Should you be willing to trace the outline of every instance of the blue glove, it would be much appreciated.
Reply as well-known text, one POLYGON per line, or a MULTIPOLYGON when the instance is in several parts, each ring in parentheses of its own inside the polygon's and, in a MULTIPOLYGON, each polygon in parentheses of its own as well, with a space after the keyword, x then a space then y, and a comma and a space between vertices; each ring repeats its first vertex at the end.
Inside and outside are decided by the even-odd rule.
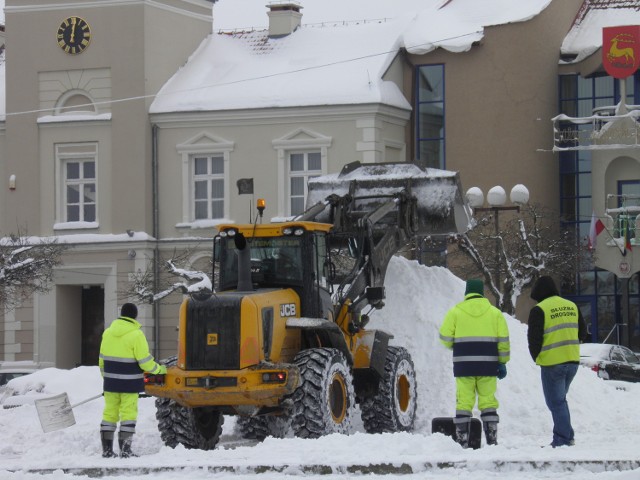
POLYGON ((500 363, 498 364, 497 373, 497 378, 500 379, 504 379, 507 375, 507 371, 506 364, 502 363, 500 363))

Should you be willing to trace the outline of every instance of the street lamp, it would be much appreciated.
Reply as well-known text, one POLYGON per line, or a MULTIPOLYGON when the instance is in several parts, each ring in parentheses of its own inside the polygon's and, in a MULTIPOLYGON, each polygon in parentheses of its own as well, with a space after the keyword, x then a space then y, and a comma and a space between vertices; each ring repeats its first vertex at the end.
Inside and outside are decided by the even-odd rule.
POLYGON ((509 198, 513 205, 505 205, 506 201, 506 193, 503 187, 499 186, 492 187, 487 194, 487 199, 488 207, 483 207, 484 203, 484 195, 481 189, 477 187, 471 187, 466 194, 469 205, 473 208, 473 212, 492 212, 494 217, 494 228, 496 239, 495 257, 496 271, 496 284, 500 286, 500 274, 499 261, 500 257, 499 226, 499 212, 510 210, 519 212, 521 206, 527 204, 529 200, 529 191, 523 184, 517 184, 511 190, 509 198))

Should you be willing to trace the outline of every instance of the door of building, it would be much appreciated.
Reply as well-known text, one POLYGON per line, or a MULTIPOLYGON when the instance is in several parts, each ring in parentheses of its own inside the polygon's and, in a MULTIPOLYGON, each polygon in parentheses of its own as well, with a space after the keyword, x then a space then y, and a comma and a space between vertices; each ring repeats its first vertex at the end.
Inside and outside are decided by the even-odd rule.
POLYGON ((104 309, 104 288, 101 286, 85 286, 82 290, 82 321, 81 330, 82 334, 81 357, 81 365, 98 365, 98 359, 102 334, 105 328, 104 309))

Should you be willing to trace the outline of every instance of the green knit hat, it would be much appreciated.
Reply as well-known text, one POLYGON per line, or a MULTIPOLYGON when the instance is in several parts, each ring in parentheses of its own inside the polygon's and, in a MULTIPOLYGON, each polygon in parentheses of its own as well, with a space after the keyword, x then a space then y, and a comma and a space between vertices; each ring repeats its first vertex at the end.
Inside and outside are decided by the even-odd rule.
POLYGON ((468 279, 466 285, 465 296, 472 294, 477 294, 483 296, 484 294, 484 287, 482 279, 468 279))

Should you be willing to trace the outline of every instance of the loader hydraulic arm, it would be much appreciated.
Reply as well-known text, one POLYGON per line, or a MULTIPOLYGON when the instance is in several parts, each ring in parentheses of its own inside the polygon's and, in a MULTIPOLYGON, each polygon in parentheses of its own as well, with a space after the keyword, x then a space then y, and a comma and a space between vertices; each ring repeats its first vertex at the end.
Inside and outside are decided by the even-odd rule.
MULTIPOLYGON (((350 304, 349 310, 353 313, 358 313, 368 304, 377 309, 384 307, 384 282, 388 265, 392 257, 401 248, 408 243, 413 234, 410 222, 406 221, 411 218, 411 210, 415 204, 407 191, 403 190, 393 195, 374 210, 355 220, 342 218, 340 224, 345 225, 351 225, 357 241, 361 246, 358 259, 359 268, 353 277, 348 279, 343 283, 348 285, 340 299, 342 304, 349 300, 350 304), (394 221, 388 221, 389 215, 397 217, 394 221)), ((354 197, 355 200, 362 200, 362 197, 354 197)))
POLYGON ((466 231, 471 223, 471 211, 464 199, 458 173, 435 169, 423 169, 414 164, 406 163, 379 163, 365 164, 354 162, 344 166, 342 172, 309 179, 308 208, 297 220, 324 222, 333 225, 329 241, 329 249, 335 251, 347 251, 354 262, 350 270, 338 279, 340 283, 334 297, 339 313, 346 304, 352 317, 356 317, 367 304, 374 308, 381 308, 384 304, 384 283, 387 267, 392 257, 415 236, 444 235, 466 231))

